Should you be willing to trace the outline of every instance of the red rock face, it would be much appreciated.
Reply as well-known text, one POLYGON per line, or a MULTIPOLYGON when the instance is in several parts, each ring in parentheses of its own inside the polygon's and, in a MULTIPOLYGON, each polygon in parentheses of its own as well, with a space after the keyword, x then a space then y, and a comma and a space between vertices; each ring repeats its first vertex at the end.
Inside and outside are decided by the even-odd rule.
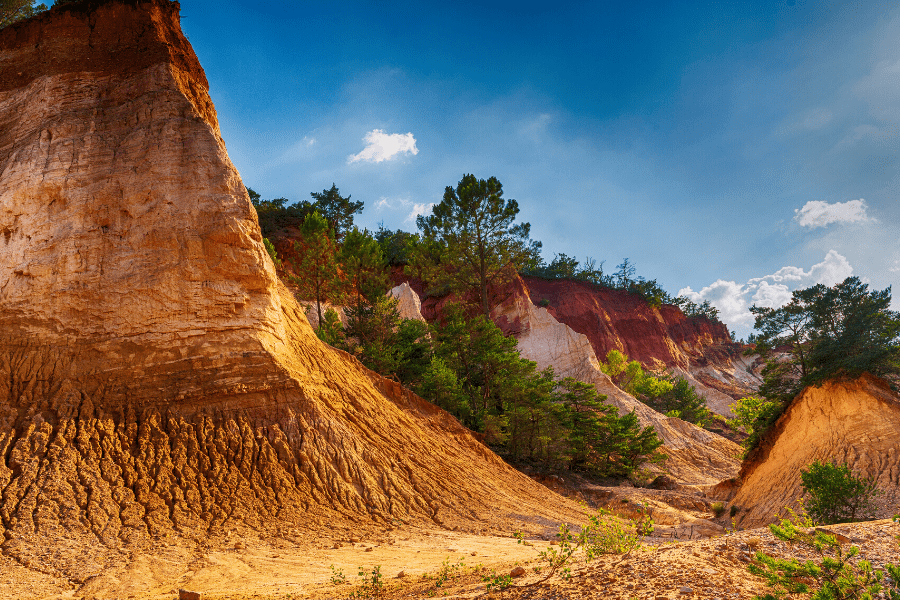
MULTIPOLYGON (((556 319, 588 337, 597 356, 602 360, 610 350, 616 349, 648 366, 652 366, 658 359, 668 367, 688 368, 689 361, 695 366, 727 356, 724 346, 732 344, 725 324, 702 318, 688 318, 676 306, 664 305, 658 308, 651 307, 640 297, 624 291, 602 288, 586 282, 567 280, 548 280, 532 277, 523 277, 523 291, 528 293, 532 302, 537 305, 549 300, 548 310, 556 319)), ((515 324, 500 324, 511 332, 515 330, 515 324)))

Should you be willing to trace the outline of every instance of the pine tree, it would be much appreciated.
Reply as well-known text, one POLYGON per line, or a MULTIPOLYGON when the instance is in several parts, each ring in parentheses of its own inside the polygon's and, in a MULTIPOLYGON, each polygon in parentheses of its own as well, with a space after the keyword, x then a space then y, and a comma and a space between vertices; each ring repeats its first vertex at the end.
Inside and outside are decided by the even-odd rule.
POLYGON ((340 275, 336 259, 337 249, 331 236, 327 221, 316 211, 306 217, 301 227, 302 241, 294 243, 294 250, 297 258, 288 259, 296 274, 288 279, 298 287, 301 298, 315 300, 317 309, 318 322, 323 324, 322 302, 329 298, 336 303, 341 302, 346 286, 340 275))

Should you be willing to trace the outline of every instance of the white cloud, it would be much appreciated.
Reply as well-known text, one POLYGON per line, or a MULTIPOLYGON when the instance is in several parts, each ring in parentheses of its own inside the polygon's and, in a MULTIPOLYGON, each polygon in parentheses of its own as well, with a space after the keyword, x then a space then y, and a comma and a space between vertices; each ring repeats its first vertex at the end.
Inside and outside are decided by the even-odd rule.
POLYGON ((679 290, 679 296, 683 296, 699 304, 708 299, 712 305, 719 310, 719 316, 722 321, 730 325, 741 324, 750 326, 753 322, 753 315, 749 313, 746 297, 748 287, 740 285, 733 281, 726 281, 721 279, 695 293, 690 287, 679 290))
POLYGON ((395 198, 389 198, 381 196, 374 206, 376 210, 410 210, 404 221, 405 222, 414 222, 417 216, 428 214, 435 205, 434 203, 414 203, 411 199, 399 197, 395 198))
POLYGON ((889 269, 890 272, 895 273, 900 272, 900 259, 894 261, 893 265, 889 269))
POLYGON ((796 209, 794 218, 801 226, 813 228, 824 227, 832 223, 866 222, 874 220, 868 217, 866 212, 867 206, 863 198, 840 203, 829 204, 822 201, 809 201, 800 209, 796 209))
POLYGON ((782 306, 791 300, 791 292, 787 285, 781 284, 770 284, 766 281, 761 281, 755 293, 752 298, 753 304, 757 306, 773 308, 782 306))
POLYGON ((435 204, 433 203, 425 204, 427 203, 418 203, 414 204, 412 210, 408 216, 407 215, 406 221, 414 221, 420 215, 425 215, 430 213, 435 204))
POLYGON ((826 255, 822 262, 815 264, 807 271, 795 266, 786 266, 769 275, 750 279, 744 286, 732 281, 719 280, 697 292, 693 291, 690 287, 680 290, 678 295, 685 297, 699 304, 706 300, 719 310, 719 318, 733 328, 740 330, 751 327, 755 319, 748 309, 752 305, 774 308, 780 307, 790 301, 792 290, 806 288, 820 283, 827 286, 832 286, 852 275, 853 269, 848 260, 832 248, 826 255))
POLYGON ((366 143, 365 148, 357 154, 348 157, 348 163, 362 162, 383 162, 404 154, 418 155, 418 150, 415 139, 412 133, 400 134, 386 134, 383 130, 375 129, 366 134, 363 139, 366 143))

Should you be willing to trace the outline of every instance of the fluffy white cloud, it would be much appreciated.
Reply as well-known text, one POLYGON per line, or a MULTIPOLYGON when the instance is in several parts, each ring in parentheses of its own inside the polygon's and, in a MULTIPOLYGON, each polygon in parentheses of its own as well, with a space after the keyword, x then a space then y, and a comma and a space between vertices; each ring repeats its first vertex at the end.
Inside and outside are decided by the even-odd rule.
POLYGON ((872 220, 866 214, 867 206, 863 198, 840 203, 829 204, 822 201, 809 201, 800 209, 796 209, 794 218, 801 226, 813 228, 824 227, 832 223, 864 222, 872 220))
POLYGON ((699 304, 708 299, 712 305, 719 310, 719 316, 722 321, 732 326, 736 324, 747 325, 753 325, 753 316, 749 312, 746 298, 747 286, 740 285, 733 281, 726 281, 721 279, 695 293, 689 286, 679 291, 679 296, 683 296, 699 304))
POLYGON ((406 219, 406 221, 414 221, 420 215, 426 215, 431 212, 432 208, 436 205, 433 203, 428 204, 424 203, 418 203, 413 205, 412 211, 409 214, 406 219))
POLYGON ((741 285, 733 281, 719 280, 697 292, 688 287, 679 291, 679 295, 687 298, 699 304, 706 300, 719 310, 721 320, 737 330, 739 335, 748 332, 754 321, 754 316, 748 311, 751 305, 774 308, 780 307, 790 301, 792 290, 806 288, 820 283, 827 286, 831 286, 842 281, 853 274, 853 269, 848 260, 832 248, 826 255, 822 262, 815 264, 806 272, 801 267, 787 266, 769 275, 751 279, 745 284, 741 285))
POLYGON ((415 203, 408 198, 401 198, 403 197, 393 198, 381 197, 374 205, 376 210, 411 210, 405 218, 405 222, 414 222, 417 216, 422 215, 429 214, 435 205, 434 203, 415 203))
POLYGON ((399 134, 386 134, 383 130, 375 129, 366 134, 363 139, 366 144, 365 148, 357 154, 348 157, 348 163, 363 162, 383 162, 404 154, 416 155, 418 151, 413 133, 399 134))

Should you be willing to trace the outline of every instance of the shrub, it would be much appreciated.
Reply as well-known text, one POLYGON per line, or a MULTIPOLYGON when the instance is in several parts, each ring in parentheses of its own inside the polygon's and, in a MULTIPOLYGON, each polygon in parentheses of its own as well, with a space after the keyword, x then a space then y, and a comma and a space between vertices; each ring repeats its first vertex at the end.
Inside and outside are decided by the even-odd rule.
POLYGON ((820 529, 807 532, 802 516, 798 520, 782 519, 779 524, 770 525, 770 529, 777 538, 799 546, 818 555, 818 562, 813 560, 781 559, 769 556, 761 551, 757 552, 754 561, 748 568, 750 572, 765 579, 774 593, 754 597, 754 600, 778 600, 790 594, 811 594, 813 600, 832 600, 871 599, 876 597, 900 600, 900 564, 885 564, 881 570, 874 569, 869 561, 857 559, 859 548, 852 545, 846 552, 835 537, 820 529))
POLYGON ((718 501, 711 504, 711 510, 716 518, 720 517, 725 511, 725 506, 723 502, 718 501))
POLYGON ((874 509, 873 499, 878 493, 874 480, 854 476, 849 467, 832 463, 822 463, 815 461, 805 469, 801 469, 801 485, 809 497, 806 502, 806 508, 810 515, 817 523, 828 524, 860 520, 871 517, 874 509))

